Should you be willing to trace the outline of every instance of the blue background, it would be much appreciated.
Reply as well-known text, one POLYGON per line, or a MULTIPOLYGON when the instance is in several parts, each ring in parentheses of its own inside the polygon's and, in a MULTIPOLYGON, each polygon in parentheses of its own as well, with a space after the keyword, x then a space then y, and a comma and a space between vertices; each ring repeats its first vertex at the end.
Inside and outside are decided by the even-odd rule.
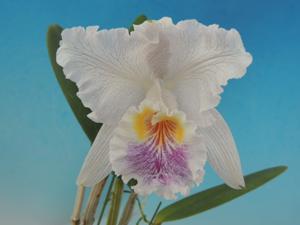
MULTIPOLYGON (((300 75, 299 71, 300 47, 299 41, 300 31, 300 5, 296 0, 272 1, 253 0, 249 1, 219 1, 213 0, 157 1, 125 0, 113 1, 65 1, 58 0, 46 1, 20 1, 0 0, 0 25, 1 29, 0 42, 0 104, 0 224, 11 225, 61 225, 68 224, 75 192, 75 180, 83 159, 89 147, 89 142, 76 121, 59 88, 49 63, 46 46, 45 37, 48 25, 58 23, 65 27, 98 24, 105 28, 128 26, 136 16, 142 13, 155 20, 163 16, 171 16, 175 22, 189 18, 195 18, 205 24, 217 23, 226 28, 236 27, 240 32, 247 50, 253 55, 254 60, 244 79, 231 81, 225 89, 219 109, 229 123, 238 145, 245 174, 276 165, 284 164, 290 166, 287 173, 258 190, 216 209, 188 219, 169 224, 246 225, 265 225, 300 224, 299 212, 300 204, 299 184, 300 112, 300 75)), ((204 184, 192 191, 196 192, 222 182, 208 166, 204 184)), ((147 211, 151 213, 160 198, 153 196, 147 200, 147 211)))

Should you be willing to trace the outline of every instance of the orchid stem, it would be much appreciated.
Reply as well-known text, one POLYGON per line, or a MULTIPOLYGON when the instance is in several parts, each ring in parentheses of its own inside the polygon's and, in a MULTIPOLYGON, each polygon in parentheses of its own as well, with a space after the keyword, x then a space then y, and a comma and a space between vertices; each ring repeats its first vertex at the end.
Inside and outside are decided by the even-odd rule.
POLYGON ((152 225, 155 218, 162 203, 163 202, 159 202, 158 206, 157 206, 155 211, 149 223, 149 225, 152 225))
POLYGON ((120 220, 119 225, 128 225, 131 218, 135 203, 136 197, 137 199, 137 194, 133 192, 132 191, 127 201, 126 205, 124 209, 123 214, 120 220))
POLYGON ((114 187, 114 191, 112 197, 111 206, 107 223, 107 225, 116 225, 118 220, 118 216, 120 207, 121 200, 123 192, 123 188, 124 184, 119 176, 116 180, 114 187))
POLYGON ((79 225, 80 221, 80 216, 83 200, 84 199, 85 187, 82 185, 81 185, 77 187, 77 192, 74 207, 71 219, 71 224, 74 225, 79 225))
POLYGON ((83 225, 91 225, 93 224, 95 219, 94 217, 99 201, 104 187, 107 179, 106 178, 104 179, 95 185, 91 191, 88 202, 87 207, 86 207, 83 219, 83 225))
MULTIPOLYGON (((148 221, 145 213, 144 212, 140 199, 137 197, 136 199, 137 201, 141 216, 142 220, 147 223, 149 223, 149 221, 148 221)), ((137 223, 138 224, 140 221, 137 223)))
POLYGON ((102 207, 101 210, 97 223, 97 225, 100 225, 104 214, 106 208, 109 201, 110 201, 111 191, 114 183, 115 177, 115 175, 112 175, 111 181, 107 191, 105 199, 102 207))
POLYGON ((139 225, 140 223, 143 219, 143 217, 140 217, 136 223, 136 225, 139 225))

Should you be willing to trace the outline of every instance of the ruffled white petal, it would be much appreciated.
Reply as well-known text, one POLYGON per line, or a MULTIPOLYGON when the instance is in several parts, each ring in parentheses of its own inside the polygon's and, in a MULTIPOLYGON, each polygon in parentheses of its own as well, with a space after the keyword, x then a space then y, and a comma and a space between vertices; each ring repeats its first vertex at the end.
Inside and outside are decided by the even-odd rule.
POLYGON ((98 27, 87 27, 86 29, 81 27, 74 27, 76 28, 66 29, 62 32, 62 39, 60 43, 60 47, 57 52, 57 63, 62 66, 66 77, 77 83, 79 90, 78 95, 85 106, 90 108, 92 112, 89 116, 94 122, 111 123, 116 123, 131 105, 136 105, 143 100, 151 79, 151 72, 145 62, 145 42, 144 38, 140 38, 138 33, 129 35, 128 30, 124 28, 108 30, 102 30, 98 31, 98 27))
POLYGON ((239 189, 246 186, 245 184, 242 172, 239 155, 233 138, 230 130, 228 126, 220 114, 215 110, 210 110, 211 115, 215 117, 215 122, 211 126, 204 128, 200 129, 200 132, 203 136, 206 146, 208 150, 208 160, 211 165, 219 176, 224 180, 226 184, 235 189, 239 189))
POLYGON ((109 159, 109 143, 112 137, 115 126, 112 126, 104 124, 101 128, 94 141, 86 157, 77 180, 77 184, 87 186, 89 187, 94 185, 106 177, 112 171, 111 166, 109 159))
POLYGON ((170 18, 162 18, 161 20, 144 23, 135 27, 136 32, 140 32, 146 37, 154 43, 152 47, 152 52, 156 52, 159 56, 155 61, 149 51, 145 54, 150 54, 149 58, 149 63, 155 70, 156 76, 161 77, 165 82, 168 89, 173 92, 177 99, 180 110, 184 110, 190 119, 195 120, 201 119, 198 113, 208 110, 217 106, 220 100, 219 94, 222 92, 222 85, 226 85, 228 80, 234 78, 239 78, 245 74, 247 68, 252 60, 251 55, 245 51, 242 41, 238 32, 234 29, 226 30, 215 25, 206 26, 194 20, 187 20, 179 22, 175 25, 170 18))
POLYGON ((170 29, 170 25, 172 25, 172 19, 165 17, 157 21, 149 21, 145 22, 141 25, 134 25, 135 33, 138 33, 146 39, 150 43, 146 46, 147 51, 145 51, 147 63, 153 72, 154 76, 162 79, 166 75, 168 71, 168 67, 169 59, 171 56, 169 41, 169 37, 165 35, 165 33, 161 31, 165 29, 170 29))

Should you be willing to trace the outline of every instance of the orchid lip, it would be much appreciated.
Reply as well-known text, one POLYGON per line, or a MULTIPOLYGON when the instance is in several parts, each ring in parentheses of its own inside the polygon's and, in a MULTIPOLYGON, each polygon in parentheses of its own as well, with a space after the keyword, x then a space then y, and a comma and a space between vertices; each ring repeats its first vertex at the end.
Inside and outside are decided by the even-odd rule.
MULTIPOLYGON (((197 152, 191 150, 194 148, 192 140, 196 141, 195 125, 186 120, 183 112, 176 111, 168 112, 164 107, 160 108, 161 104, 152 104, 146 98, 138 109, 133 108, 129 109, 122 119, 119 126, 116 130, 115 134, 110 143, 110 160, 112 164, 112 168, 118 175, 122 175, 122 179, 126 182, 132 178, 137 179, 137 185, 133 187, 138 194, 148 194, 152 192, 156 192, 160 195, 160 191, 165 190, 173 196, 178 192, 185 193, 194 185, 198 183, 199 179, 195 180, 195 177, 200 177, 203 170, 203 164, 206 160, 205 150, 197 152), (198 162, 194 162, 193 159, 199 159, 199 157, 203 159, 198 162), (128 137, 123 136, 127 131, 128 137)), ((161 194, 166 198, 171 197, 163 191, 161 194)))

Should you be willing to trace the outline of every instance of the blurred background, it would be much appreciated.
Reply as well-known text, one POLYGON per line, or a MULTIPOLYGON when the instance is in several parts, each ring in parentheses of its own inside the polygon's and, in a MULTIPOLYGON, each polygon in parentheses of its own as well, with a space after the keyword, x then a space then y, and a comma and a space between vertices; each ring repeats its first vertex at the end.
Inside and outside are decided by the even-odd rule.
MULTIPOLYGON (((168 15, 176 22, 183 19, 194 18, 205 24, 216 23, 225 28, 235 28, 240 31, 246 48, 253 56, 254 61, 243 79, 231 81, 222 96, 223 100, 218 108, 226 119, 232 130, 239 149, 245 174, 268 167, 283 164, 289 166, 288 172, 259 189, 228 204, 194 217, 169 224, 244 225, 265 225, 300 224, 299 210, 300 206, 299 178, 300 160, 300 72, 299 66, 300 52, 300 2, 295 0, 272 1, 254 0, 250 1, 232 0, 196 0, 174 1, 109 0, 77 1, 55 0, 48 1, 34 0, 20 1, 0 0, 0 85, 0 225, 64 225, 68 224, 75 193, 75 181, 85 155, 89 148, 89 141, 77 123, 58 85, 49 62, 46 44, 46 34, 49 24, 58 23, 64 27, 98 25, 103 28, 128 27, 136 17, 142 13, 153 19, 168 15)), ((207 173, 204 184, 192 190, 197 192, 222 182, 207 165, 207 173)), ((152 213, 160 198, 152 196, 146 200, 147 204, 146 211, 152 213)), ((163 205, 167 205, 171 201, 163 201, 163 205)))

